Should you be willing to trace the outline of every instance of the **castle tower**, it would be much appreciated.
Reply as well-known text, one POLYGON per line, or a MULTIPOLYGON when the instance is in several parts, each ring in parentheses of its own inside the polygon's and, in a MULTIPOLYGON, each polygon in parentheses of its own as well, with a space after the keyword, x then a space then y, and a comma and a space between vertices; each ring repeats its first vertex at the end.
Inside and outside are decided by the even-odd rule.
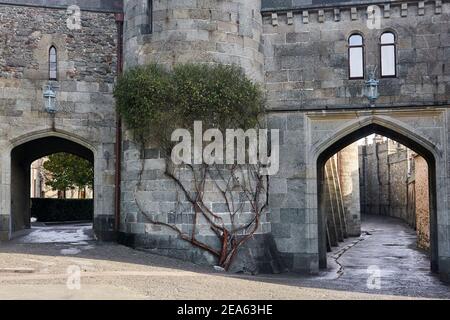
POLYGON ((196 62, 234 64, 241 66, 252 79, 259 81, 263 81, 263 67, 264 59, 260 43, 262 31, 261 0, 238 0, 222 1, 218 0, 204 1, 178 1, 125 0, 124 6, 125 16, 125 67, 155 62, 171 66, 177 63, 196 62))
MULTIPOLYGON (((124 0, 124 50, 125 70, 133 66, 156 63, 171 67, 179 63, 219 63, 240 66, 250 78, 257 82, 263 82, 264 78, 263 66, 264 60, 261 42, 262 26, 261 5, 260 0, 171 0, 158 1, 138 0, 124 0)), ((177 186, 164 174, 165 160, 161 158, 158 150, 149 145, 143 154, 134 142, 132 135, 125 131, 123 141, 124 159, 122 169, 121 230, 126 239, 122 239, 124 243, 136 247, 144 247, 161 254, 207 264, 216 263, 212 255, 193 247, 166 228, 149 224, 141 212, 145 211, 166 223, 179 225, 183 231, 191 230, 194 219, 190 204, 179 200, 177 186), (142 190, 136 191, 136 180, 138 176, 142 179, 142 190), (140 174, 139 164, 142 157, 145 162, 145 171, 140 174)), ((265 237, 270 231, 270 224, 263 218, 260 224, 259 233, 253 237, 251 248, 258 248, 248 254, 259 261, 272 259, 265 249, 265 237)), ((203 242, 217 247, 216 236, 211 233, 210 226, 199 221, 197 230, 203 242)), ((216 208, 221 195, 212 191, 207 193, 206 201, 216 208)), ((248 265, 246 261, 235 261, 236 268, 248 265)), ((249 268, 253 268, 253 262, 248 259, 249 268)), ((269 261, 264 265, 275 265, 269 261)), ((241 252, 247 250, 242 247, 241 252)))

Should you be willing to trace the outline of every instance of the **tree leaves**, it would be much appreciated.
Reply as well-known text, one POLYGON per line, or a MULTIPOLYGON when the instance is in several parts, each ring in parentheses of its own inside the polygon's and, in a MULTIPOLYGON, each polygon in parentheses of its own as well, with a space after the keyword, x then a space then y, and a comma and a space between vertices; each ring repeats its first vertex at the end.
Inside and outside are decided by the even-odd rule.
POLYGON ((192 130, 194 121, 202 121, 204 129, 217 128, 221 130, 241 128, 245 130, 257 126, 259 117, 263 113, 265 104, 263 91, 259 85, 253 83, 244 73, 241 68, 233 65, 209 64, 184 64, 176 65, 171 72, 156 64, 144 65, 127 70, 118 80, 114 93, 118 113, 122 116, 128 128, 134 131, 136 139, 144 143, 151 141, 167 151, 171 148, 170 134, 176 129, 180 128, 192 130))
POLYGON ((49 156, 47 160, 43 164, 44 169, 47 171, 47 175, 50 179, 46 181, 46 184, 56 191, 63 191, 77 188, 81 189, 88 187, 93 188, 94 178, 94 171, 93 166, 89 161, 72 154, 64 153, 57 153, 49 156))

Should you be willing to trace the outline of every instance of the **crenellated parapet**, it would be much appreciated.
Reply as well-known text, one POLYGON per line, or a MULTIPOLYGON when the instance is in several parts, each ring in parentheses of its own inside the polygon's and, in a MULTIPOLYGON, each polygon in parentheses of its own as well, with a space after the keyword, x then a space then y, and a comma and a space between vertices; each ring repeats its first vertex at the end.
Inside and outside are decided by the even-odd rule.
POLYGON ((304 4, 300 6, 275 6, 262 8, 262 14, 265 20, 270 22, 273 26, 278 26, 281 20, 288 25, 294 24, 294 15, 299 15, 303 24, 308 24, 314 22, 323 23, 327 21, 339 22, 343 20, 357 21, 364 18, 364 15, 369 18, 376 19, 387 19, 404 18, 416 16, 423 16, 426 14, 432 14, 439 15, 443 13, 443 3, 448 2, 447 0, 435 0, 427 1, 360 1, 334 2, 328 3, 324 1, 320 4, 304 4))

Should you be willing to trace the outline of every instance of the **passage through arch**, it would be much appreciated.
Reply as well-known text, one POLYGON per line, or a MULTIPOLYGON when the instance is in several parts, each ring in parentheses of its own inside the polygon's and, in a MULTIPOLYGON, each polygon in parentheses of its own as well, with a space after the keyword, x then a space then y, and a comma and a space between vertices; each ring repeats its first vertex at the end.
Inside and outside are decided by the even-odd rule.
MULTIPOLYGON (((335 168, 330 165, 330 159, 346 148, 364 138, 375 134, 386 138, 385 145, 388 145, 392 141, 399 145, 403 146, 412 152, 404 154, 415 155, 422 158, 427 169, 426 186, 428 190, 429 200, 427 204, 428 208, 429 227, 429 251, 431 263, 431 269, 437 273, 439 259, 438 255, 436 193, 436 161, 435 156, 428 146, 418 142, 402 133, 377 123, 371 123, 343 136, 321 151, 317 159, 318 215, 319 261, 319 266, 323 268, 327 267, 327 253, 330 249, 330 239, 334 236, 329 234, 329 214, 330 210, 329 190, 328 192, 330 170, 339 170, 336 166, 340 160, 337 157, 334 164, 335 168)), ((341 206, 344 212, 343 199, 335 202, 334 206, 341 206)), ((351 233, 350 228, 343 230, 342 236, 346 236, 351 233)), ((361 167, 357 175, 362 176, 361 167)), ((342 223, 338 227, 348 227, 342 223)), ((334 240, 339 241, 339 233, 334 240)), ((405 168, 411 164, 405 162, 405 168)), ((361 154, 359 154, 359 160, 353 161, 361 161, 361 154)), ((396 156, 393 151, 391 158, 396 156)), ((357 147, 355 152, 359 153, 357 147)), ((361 211, 365 208, 360 207, 361 211)))
MULTIPOLYGON (((17 232, 31 227, 31 165, 34 161, 50 155, 59 154, 66 154, 75 156, 85 160, 90 165, 93 173, 94 163, 94 154, 92 150, 81 144, 62 137, 54 136, 47 136, 38 138, 24 142, 14 147, 11 151, 11 221, 12 233, 17 232)), ((73 165, 77 165, 76 160, 73 165)))

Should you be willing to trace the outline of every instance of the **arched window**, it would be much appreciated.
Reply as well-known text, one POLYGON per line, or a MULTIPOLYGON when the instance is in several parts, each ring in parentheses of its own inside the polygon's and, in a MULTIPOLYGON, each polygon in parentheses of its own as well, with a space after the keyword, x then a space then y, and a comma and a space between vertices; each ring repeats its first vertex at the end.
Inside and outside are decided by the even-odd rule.
POLYGON ((55 47, 53 45, 49 50, 49 80, 57 80, 57 51, 55 47))
POLYGON ((148 28, 148 32, 149 34, 153 32, 153 0, 148 0, 147 7, 147 14, 148 28))
POLYGON ((358 34, 354 34, 349 37, 348 43, 349 51, 348 55, 349 63, 349 79, 364 79, 364 40, 362 35, 358 34))
POLYGON ((153 0, 147 0, 146 16, 146 20, 140 25, 141 30, 141 34, 151 34, 153 31, 153 0))
POLYGON ((391 32, 386 32, 381 35, 380 42, 380 48, 381 70, 381 77, 396 77, 396 42, 395 35, 391 32))

